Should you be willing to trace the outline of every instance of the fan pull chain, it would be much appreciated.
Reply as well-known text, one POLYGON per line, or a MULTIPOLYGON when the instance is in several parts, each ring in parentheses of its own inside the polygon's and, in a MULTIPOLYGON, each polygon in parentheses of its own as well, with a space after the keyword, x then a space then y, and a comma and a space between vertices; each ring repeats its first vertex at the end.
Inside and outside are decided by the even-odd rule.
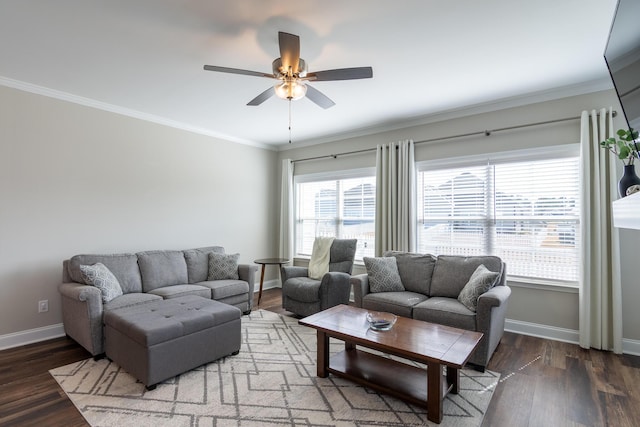
POLYGON ((291 120, 291 101, 292 101, 290 97, 289 99, 289 124, 288 128, 289 132, 289 144, 291 144, 291 120))

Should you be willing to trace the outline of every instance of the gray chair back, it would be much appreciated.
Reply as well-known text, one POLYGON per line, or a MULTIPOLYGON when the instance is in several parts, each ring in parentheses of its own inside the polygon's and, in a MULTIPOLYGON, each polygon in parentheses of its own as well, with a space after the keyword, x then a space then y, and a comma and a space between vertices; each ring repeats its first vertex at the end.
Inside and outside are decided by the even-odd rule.
POLYGON ((357 244, 357 239, 335 239, 332 243, 330 250, 330 256, 329 271, 334 272, 343 272, 351 275, 354 261, 357 244))

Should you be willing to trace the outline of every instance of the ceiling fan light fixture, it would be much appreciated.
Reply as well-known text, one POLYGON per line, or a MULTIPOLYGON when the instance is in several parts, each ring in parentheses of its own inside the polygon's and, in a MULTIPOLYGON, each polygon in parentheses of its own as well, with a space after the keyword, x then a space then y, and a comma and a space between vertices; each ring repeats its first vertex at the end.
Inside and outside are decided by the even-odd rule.
POLYGON ((290 80, 285 80, 278 84, 274 86, 275 93, 278 97, 282 99, 293 100, 297 100, 303 98, 306 94, 307 90, 307 86, 301 81, 296 79, 290 80))

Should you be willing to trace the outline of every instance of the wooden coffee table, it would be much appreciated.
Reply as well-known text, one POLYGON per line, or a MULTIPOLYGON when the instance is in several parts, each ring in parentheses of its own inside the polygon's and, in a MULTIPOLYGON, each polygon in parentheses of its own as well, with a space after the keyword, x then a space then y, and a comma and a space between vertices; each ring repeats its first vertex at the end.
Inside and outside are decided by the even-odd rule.
POLYGON ((339 305, 299 320, 299 324, 317 329, 317 376, 326 378, 329 373, 339 376, 414 404, 427 408, 427 418, 439 424, 443 416, 443 400, 448 392, 457 394, 459 389, 459 371, 465 364, 483 336, 482 333, 459 329, 398 316, 397 322, 390 331, 380 332, 370 330, 366 318, 367 310, 345 305, 339 305), (425 364, 428 370, 356 349, 357 345, 425 364), (335 338, 345 342, 345 350, 329 358, 329 338, 335 338), (446 376, 442 367, 446 365, 446 376))

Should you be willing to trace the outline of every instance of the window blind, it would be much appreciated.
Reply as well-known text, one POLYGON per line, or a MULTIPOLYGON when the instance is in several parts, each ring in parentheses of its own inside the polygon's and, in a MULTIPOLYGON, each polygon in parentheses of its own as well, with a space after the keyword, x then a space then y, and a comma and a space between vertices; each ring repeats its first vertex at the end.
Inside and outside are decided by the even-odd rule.
POLYGON ((580 243, 579 238, 579 158, 574 156, 548 159, 525 159, 494 162, 488 160, 484 165, 420 171, 418 179, 419 195, 419 224, 418 247, 421 253, 466 255, 494 254, 501 257, 507 264, 510 275, 559 281, 578 281, 580 243))
POLYGON ((375 176, 332 180, 314 181, 302 180, 296 183, 296 220, 295 237, 296 255, 310 256, 315 238, 321 236, 330 236, 347 239, 354 238, 358 240, 356 255, 356 259, 361 260, 365 256, 373 256, 374 250, 375 227, 374 223, 375 215, 375 176))

